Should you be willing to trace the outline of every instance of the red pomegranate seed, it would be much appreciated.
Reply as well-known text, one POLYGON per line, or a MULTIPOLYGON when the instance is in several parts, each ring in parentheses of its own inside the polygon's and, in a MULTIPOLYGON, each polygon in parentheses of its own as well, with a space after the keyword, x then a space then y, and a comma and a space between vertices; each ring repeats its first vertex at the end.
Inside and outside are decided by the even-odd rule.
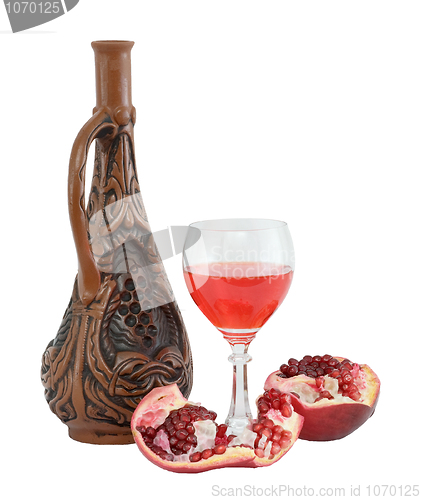
POLYGON ((260 458, 264 458, 264 450, 257 448, 254 450, 257 457, 260 458))
POLYGON ((315 356, 313 356, 312 361, 315 362, 319 363, 321 360, 322 362, 322 360, 321 356, 317 355, 315 356))
POLYGON ((257 433, 259 433, 262 429, 263 431, 263 427, 264 427, 262 423, 255 423, 257 424, 253 424, 253 431, 257 433))
POLYGON ((275 399, 272 403, 272 408, 276 410, 279 410, 280 406, 281 408, 281 403, 279 399, 275 399))
POLYGON ((299 370, 297 365, 293 365, 289 366, 287 371, 287 375, 292 376, 298 375, 297 374, 299 370))
POLYGON ((269 395, 267 394, 265 394, 262 399, 262 401, 263 401, 269 405, 269 407, 271 403, 271 399, 269 395))
POLYGON ((213 451, 210 449, 205 449, 202 453, 202 459, 206 459, 210 458, 213 454, 213 451))
POLYGON ((320 396, 324 398, 329 398, 329 400, 332 396, 330 392, 325 390, 320 393, 320 396))
POLYGON ((286 374, 289 367, 287 364, 282 364, 280 367, 280 371, 284 374, 286 374))
POLYGON ((279 440, 279 446, 280 444, 281 448, 287 448, 290 444, 290 439, 285 438, 281 438, 280 442, 279 440))
POLYGON ((316 378, 318 376, 316 371, 312 370, 307 370, 307 376, 314 378, 316 378))
POLYGON ((274 427, 274 422, 270 419, 266 418, 261 422, 264 427, 271 429, 274 427))
POLYGON ((264 436, 269 440, 271 439, 272 435, 272 430, 269 428, 267 428, 265 427, 262 432, 262 436, 264 436))
POLYGON ((350 373, 346 373, 343 377, 344 382, 349 383, 354 380, 353 379, 353 378, 351 374, 350 373))
POLYGON ((221 444, 214 447, 213 452, 216 454, 220 455, 226 452, 226 446, 222 444, 221 444))
POLYGON ((333 357, 331 355, 325 354, 322 358, 323 362, 327 362, 326 363, 333 357))
POLYGON ((279 453, 280 453, 281 449, 282 449, 279 443, 274 442, 272 445, 271 450, 270 454, 275 455, 279 453))
POLYGON ((330 377, 335 378, 339 376, 340 376, 340 371, 336 369, 334 369, 334 370, 330 372, 330 377))
POLYGON ((202 458, 202 456, 201 452, 194 452, 190 457, 190 461, 193 462, 197 462, 201 460, 202 458))
POLYGON ((314 403, 315 403, 324 399, 322 396, 317 397, 314 401, 314 403))
POLYGON ((260 399, 258 405, 259 411, 262 413, 266 413, 270 408, 269 404, 267 403, 262 399, 260 399))
POLYGON ((272 435, 272 441, 275 442, 279 442, 281 438, 282 437, 280 432, 274 432, 272 435))
POLYGON ((191 424, 187 424, 186 429, 189 434, 193 434, 195 433, 195 429, 193 425, 193 424, 189 423, 191 424))
POLYGON ((324 378, 322 377, 317 377, 316 380, 316 384, 317 388, 319 388, 323 385, 324 381, 324 378))
POLYGON ((307 364, 311 363, 313 359, 312 360, 312 356, 308 355, 305 355, 302 360, 303 364, 307 364))
POLYGON ((145 435, 153 439, 156 435, 156 430, 152 427, 148 426, 145 431, 145 435))
POLYGON ((292 416, 292 409, 290 405, 286 403, 282 405, 281 411, 282 415, 286 418, 288 418, 292 416))
POLYGON ((183 446, 185 445, 185 441, 178 441, 176 445, 175 446, 176 449, 179 450, 183 450, 183 446))
POLYGON ((339 362, 336 358, 332 358, 327 362, 328 366, 330 366, 334 367, 338 366, 339 362))
POLYGON ((298 360, 294 358, 290 358, 288 361, 288 364, 291 365, 297 365, 297 366, 299 365, 299 361, 298 360))
POLYGON ((291 403, 291 396, 287 393, 282 393, 279 397, 281 403, 291 403))
POLYGON ((185 429, 180 429, 182 430, 178 430, 175 434, 175 437, 179 439, 180 440, 185 440, 189 434, 185 429))
POLYGON ((217 431, 216 437, 221 438, 224 436, 228 427, 226 424, 220 424, 217 431))
POLYGON ((186 439, 186 441, 193 444, 197 444, 197 437, 193 434, 189 434, 186 439))
POLYGON ((361 397, 361 395, 359 391, 358 390, 349 394, 349 397, 355 401, 359 401, 361 397))

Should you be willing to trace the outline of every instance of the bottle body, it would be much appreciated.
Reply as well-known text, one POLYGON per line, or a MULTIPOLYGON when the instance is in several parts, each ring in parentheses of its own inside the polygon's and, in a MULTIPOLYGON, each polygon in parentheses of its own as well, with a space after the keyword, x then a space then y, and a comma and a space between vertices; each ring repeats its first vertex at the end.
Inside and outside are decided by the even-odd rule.
POLYGON ((131 416, 139 401, 154 387, 176 383, 187 398, 192 386, 192 364, 190 348, 186 330, 149 226, 139 187, 134 150, 133 126, 135 121, 135 111, 131 103, 130 76, 130 58, 131 42, 93 42, 96 58, 97 104, 93 116, 82 129, 74 144, 69 167, 69 213, 78 256, 79 268, 72 296, 56 338, 48 345, 44 354, 41 374, 47 400, 53 412, 68 425, 70 437, 83 442, 120 444, 133 442, 130 427, 131 416), (85 206, 84 175, 88 147, 95 140, 95 162, 91 190, 85 206))

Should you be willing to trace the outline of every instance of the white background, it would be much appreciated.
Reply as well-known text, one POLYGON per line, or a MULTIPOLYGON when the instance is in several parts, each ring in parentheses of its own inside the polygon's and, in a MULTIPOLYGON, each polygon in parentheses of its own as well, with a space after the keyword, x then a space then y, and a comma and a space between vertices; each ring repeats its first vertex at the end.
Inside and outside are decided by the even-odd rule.
MULTIPOLYGON (((2 372, 1 419, 4 486, 8 498, 152 498, 213 497, 222 488, 259 487, 285 485, 296 488, 344 487, 348 499, 352 488, 361 485, 361 497, 366 498, 368 484, 419 485, 419 459, 411 452, 420 446, 419 420, 420 246, 421 69, 421 4, 416 1, 198 1, 82 0, 72 11, 56 20, 23 33, 12 34, 4 8, 0 6, 2 285, 1 368, 2 372), (253 360, 249 367, 251 401, 260 394, 266 376, 291 356, 332 353, 372 366, 383 383, 376 414, 359 430, 341 441, 322 443, 299 441, 281 461, 266 469, 226 469, 188 476, 166 472, 149 463, 134 446, 93 446, 72 441, 45 401, 39 375, 42 351, 55 335, 71 293, 77 265, 67 211, 67 167, 73 140, 95 105, 93 39, 127 39, 136 41, 132 54, 133 101, 137 109, 136 154, 142 193, 153 231, 208 218, 263 217, 287 220, 296 249, 296 273, 288 298, 251 345, 253 360)), ((222 422, 228 410, 231 387, 228 345, 191 301, 182 278, 180 255, 165 264, 187 326, 194 356, 194 385, 190 399, 217 411, 222 422)))

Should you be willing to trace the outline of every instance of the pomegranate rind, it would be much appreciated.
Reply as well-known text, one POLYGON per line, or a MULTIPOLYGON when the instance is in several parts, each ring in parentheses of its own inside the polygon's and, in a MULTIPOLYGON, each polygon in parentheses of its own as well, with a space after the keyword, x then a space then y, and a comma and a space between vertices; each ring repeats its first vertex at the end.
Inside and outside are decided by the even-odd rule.
MULTIPOLYGON (((361 393, 361 401, 354 401, 349 398, 341 398, 341 400, 330 399, 323 399, 315 403, 308 403, 297 397, 292 393, 301 392, 297 388, 304 384, 310 387, 315 387, 315 379, 303 375, 287 378, 278 377, 279 370, 270 374, 265 383, 264 390, 274 388, 280 391, 291 393, 291 402, 295 411, 304 417, 304 423, 299 438, 304 440, 317 441, 330 441, 344 438, 356 430, 367 421, 369 417, 373 414, 378 401, 380 390, 380 381, 378 377, 368 365, 360 365, 361 393)), ((344 358, 334 357, 339 360, 344 358)))
POLYGON ((170 411, 183 407, 187 401, 181 393, 176 384, 172 384, 167 386, 155 388, 144 397, 139 404, 133 414, 131 421, 131 427, 133 433, 133 425, 138 426, 142 425, 147 426, 157 427, 163 422, 170 411))
POLYGON ((208 459, 203 459, 198 462, 173 462, 162 459, 151 450, 145 443, 141 434, 137 429, 140 425, 157 427, 161 424, 172 410, 183 407, 188 401, 183 397, 176 384, 153 389, 139 404, 132 416, 131 428, 134 439, 139 449, 146 458, 156 465, 171 472, 188 473, 197 473, 220 468, 231 467, 247 467, 252 468, 266 466, 273 464, 289 451, 297 439, 303 425, 304 417, 295 413, 288 419, 282 419, 283 428, 292 432, 292 438, 288 447, 283 449, 271 459, 267 458, 258 458, 251 448, 240 446, 228 447, 223 455, 214 455, 208 459))

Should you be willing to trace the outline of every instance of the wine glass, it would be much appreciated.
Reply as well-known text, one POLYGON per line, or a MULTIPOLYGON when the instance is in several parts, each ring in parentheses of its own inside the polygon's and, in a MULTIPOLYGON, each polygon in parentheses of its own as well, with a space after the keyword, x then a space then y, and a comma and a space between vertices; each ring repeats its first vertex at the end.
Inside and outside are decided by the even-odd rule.
POLYGON ((244 429, 253 420, 248 400, 247 379, 247 364, 253 358, 247 353, 250 342, 283 301, 290 287, 294 270, 294 252, 293 245, 287 224, 281 221, 262 219, 223 219, 197 222, 190 225, 187 233, 183 251, 183 272, 188 289, 194 301, 201 311, 222 334, 232 347, 232 353, 228 358, 233 364, 233 388, 231 405, 226 422, 228 426, 228 434, 240 435, 244 429))

